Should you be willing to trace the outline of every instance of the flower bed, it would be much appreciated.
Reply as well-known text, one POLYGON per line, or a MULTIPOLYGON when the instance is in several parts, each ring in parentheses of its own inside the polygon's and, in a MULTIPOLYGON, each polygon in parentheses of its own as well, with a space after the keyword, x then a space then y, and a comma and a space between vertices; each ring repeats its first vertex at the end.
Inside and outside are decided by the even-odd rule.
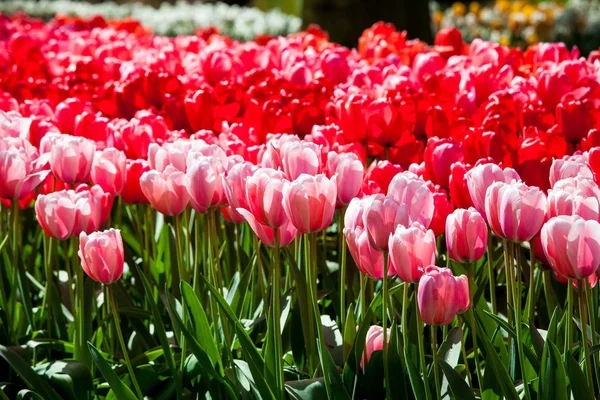
POLYGON ((600 168, 600 101, 598 52, 584 59, 561 43, 533 45, 524 51, 477 39, 467 46, 457 29, 442 29, 431 47, 380 22, 364 32, 355 51, 332 43, 316 28, 289 36, 238 43, 209 29, 173 38, 152 35, 136 22, 62 17, 48 23, 20 15, 0 19, 0 304, 0 375, 7 398, 41 397, 51 399, 114 398, 378 398, 475 398, 483 392, 509 398, 594 398, 598 396, 598 268, 600 264, 600 189, 595 181, 600 168))

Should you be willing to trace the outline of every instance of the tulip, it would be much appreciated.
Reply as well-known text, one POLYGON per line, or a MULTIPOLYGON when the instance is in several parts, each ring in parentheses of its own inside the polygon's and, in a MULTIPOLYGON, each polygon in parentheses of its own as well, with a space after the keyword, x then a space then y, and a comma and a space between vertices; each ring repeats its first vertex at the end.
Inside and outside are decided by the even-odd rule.
POLYGON ((426 175, 425 177, 435 183, 440 185, 445 188, 449 188, 450 168, 453 163, 463 161, 463 151, 461 145, 451 138, 444 138, 432 137, 427 141, 427 145, 423 156, 425 161, 426 175))
POLYGON ((237 208, 241 208, 249 210, 250 208, 246 193, 247 189, 247 179, 256 171, 256 167, 251 162, 243 162, 234 165, 228 170, 227 174, 222 177, 224 191, 228 206, 222 209, 223 211, 231 221, 238 224, 244 221, 245 219, 237 210, 237 208))
POLYGON ((431 264, 425 268, 422 276, 419 281, 417 297, 418 305, 423 322, 428 325, 447 325, 451 323, 457 313, 461 313, 467 310, 470 306, 468 281, 466 276, 462 275, 458 277, 453 276, 449 268, 440 268, 431 264))
POLYGON ((104 191, 116 194, 121 192, 125 184, 127 174, 126 157, 124 153, 114 148, 108 148, 96 152, 92 165, 90 174, 92 182, 99 185, 104 191))
POLYGON ((226 201, 221 173, 223 167, 220 160, 214 157, 207 157, 203 156, 190 164, 187 173, 187 186, 190 203, 194 209, 200 213, 207 213, 210 209, 223 204, 226 201))
POLYGON ((75 227, 78 210, 74 200, 74 192, 65 190, 45 195, 38 195, 35 205, 36 217, 40 225, 48 236, 57 239, 65 239, 73 235, 75 227))
POLYGON ((281 171, 277 171, 269 168, 260 168, 246 180, 247 201, 249 206, 249 211, 251 211, 259 223, 267 226, 276 227, 282 226, 289 218, 284 209, 284 175, 281 171))
MULTIPOLYGON (((355 228, 344 228, 343 233, 346 239, 350 253, 356 265, 361 272, 373 279, 382 279, 384 275, 383 264, 383 254, 370 245, 368 234, 364 228, 360 226, 356 226, 355 228)), ((390 276, 390 272, 388 269, 388 276, 390 276)))
POLYGON ((349 204, 352 199, 357 196, 361 188, 364 175, 364 166, 357 156, 353 153, 345 153, 339 154, 333 151, 328 153, 327 160, 327 175, 330 177, 336 176, 338 202, 344 205, 349 204))
POLYGON ((519 176, 516 171, 510 168, 507 168, 503 170, 496 164, 480 164, 468 171, 465 175, 469 192, 475 208, 479 212, 485 217, 485 205, 486 193, 489 187, 495 182, 505 182, 509 183, 513 180, 520 180, 519 176))
POLYGON ((431 223, 429 227, 434 233, 436 237, 441 235, 444 233, 446 220, 448 216, 454 209, 449 200, 445 190, 438 185, 433 186, 430 181, 428 185, 431 189, 433 195, 434 205, 434 211, 431 223))
POLYGON ((187 166, 187 157, 193 142, 186 140, 178 140, 172 143, 165 143, 161 146, 156 143, 151 143, 148 148, 148 160, 150 168, 160 172, 164 171, 166 167, 170 165, 179 171, 186 172, 187 166))
POLYGON ((568 178, 572 178, 578 176, 585 178, 594 179, 594 175, 589 165, 584 160, 574 160, 554 159, 550 169, 550 186, 553 187, 559 181, 568 178))
MULTIPOLYGON (((261 241, 265 245, 272 248, 275 244, 275 228, 260 223, 251 212, 243 208, 239 208, 235 211, 244 218, 261 241)), ((296 238, 298 230, 293 225, 290 220, 286 220, 282 225, 278 227, 278 246, 285 246, 287 245, 296 238)))
POLYGON ((435 38, 435 46, 448 47, 452 49, 449 55, 458 55, 462 54, 464 45, 461 32, 457 28, 453 27, 446 27, 438 31, 435 38))
POLYGON ((82 267, 89 277, 98 282, 105 284, 111 284, 122 277, 124 262, 124 251, 122 238, 119 230, 110 229, 102 232, 93 232, 88 236, 84 231, 80 235, 80 243, 78 253, 81 261, 82 267))
POLYGON ((569 178, 557 181, 553 189, 548 190, 548 219, 560 215, 571 215, 575 214, 580 216, 587 220, 598 220, 600 217, 600 189, 596 183, 590 179, 579 176, 574 178, 569 178))
POLYGON ((41 184, 48 175, 50 171, 44 168, 44 157, 38 158, 37 150, 25 140, 13 140, 0 138, 0 198, 19 200, 23 199, 32 192, 35 188, 41 184))
POLYGON ((421 278, 424 268, 429 265, 434 264, 436 259, 436 243, 435 236, 432 230, 428 230, 421 224, 417 222, 413 222, 409 227, 398 226, 395 231, 389 238, 389 252, 392 269, 404 282, 416 282, 421 278))
POLYGON ((391 181, 397 174, 404 171, 400 165, 391 163, 386 160, 382 161, 373 161, 365 172, 364 182, 365 180, 365 193, 372 194, 381 193, 385 194, 388 193, 388 188, 391 181))
POLYGON ((50 160, 51 169, 54 175, 65 183, 70 184, 86 181, 90 173, 92 167, 96 146, 93 141, 80 137, 76 137, 68 135, 61 135, 54 144, 51 151, 50 160))
POLYGON ((389 239, 398 225, 409 226, 410 220, 406 204, 400 204, 390 197, 378 194, 370 196, 365 204, 365 208, 363 212, 363 224, 368 234, 370 244, 378 251, 388 251, 389 239))
MULTIPOLYGON (((364 371, 365 366, 364 363, 366 358, 366 363, 368 364, 372 354, 375 351, 383 351, 383 327, 373 325, 369 329, 366 335, 364 353, 364 358, 361 358, 361 367, 364 371)), ((389 327, 388 330, 387 339, 389 344, 390 332, 389 327)))
POLYGON ((141 175, 145 172, 150 171, 150 168, 146 160, 140 159, 136 160, 126 160, 126 173, 125 184, 120 194, 125 204, 132 204, 149 203, 146 197, 143 193, 140 184, 141 175))
POLYGON ((450 169, 451 171, 449 182, 449 193, 451 201, 456 208, 468 208, 473 206, 473 202, 470 195, 465 174, 472 167, 468 164, 465 164, 461 162, 453 163, 450 169))
POLYGON ((189 202, 190 198, 187 188, 188 184, 188 178, 184 173, 169 165, 165 169, 162 173, 155 170, 151 170, 143 173, 140 179, 140 186, 143 193, 146 197, 151 205, 164 215, 172 216, 181 214, 184 210, 189 202))
POLYGON ((485 207, 487 220, 492 230, 497 236, 518 242, 530 241, 538 233, 546 217, 547 201, 543 192, 536 187, 529 187, 523 183, 519 182, 506 183, 502 182, 495 182, 488 188, 485 199, 485 207))
POLYGON ((321 163, 321 152, 319 146, 313 143, 303 141, 301 142, 287 142, 281 149, 283 170, 290 180, 294 180, 302 174, 315 175, 320 173, 322 168, 321 163))
POLYGON ((586 220, 576 215, 570 216, 557 216, 548 220, 541 230, 541 243, 548 262, 552 269, 558 274, 567 278, 576 279, 586 278, 595 273, 600 265, 600 223, 592 220, 586 220))
POLYGON ((472 208, 466 209, 457 209, 447 217, 445 231, 446 245, 449 255, 449 257, 458 262, 464 263, 477 261, 485 254, 488 237, 488 231, 485 221, 479 212, 472 208))
POLYGON ((336 183, 336 177, 328 179, 325 175, 321 174, 314 176, 303 174, 295 180, 291 182, 285 182, 283 188, 283 206, 285 213, 300 233, 308 233, 321 231, 328 227, 332 220, 335 210, 337 196, 336 183))
POLYGON ((399 204, 401 204, 406 207, 411 222, 416 221, 428 228, 431 223, 435 210, 434 196, 431 191, 423 180, 412 173, 407 172, 397 174, 391 181, 388 190, 388 196, 395 200, 399 204))
POLYGON ((99 230, 107 221, 112 208, 114 198, 111 193, 104 192, 99 185, 90 186, 83 184, 77 187, 74 193, 74 201, 78 210, 76 221, 76 225, 72 235, 78 235, 82 232, 89 233, 99 230))

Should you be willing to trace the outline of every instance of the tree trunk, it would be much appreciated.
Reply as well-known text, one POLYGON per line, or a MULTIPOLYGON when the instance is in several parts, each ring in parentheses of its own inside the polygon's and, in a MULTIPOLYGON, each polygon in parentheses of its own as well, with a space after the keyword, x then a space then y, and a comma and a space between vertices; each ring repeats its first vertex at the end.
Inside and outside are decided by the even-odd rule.
POLYGON ((316 24, 329 33, 331 40, 349 47, 356 47, 360 36, 362 32, 376 22, 381 21, 393 23, 399 31, 406 30, 409 38, 417 38, 432 44, 431 22, 427 0, 304 0, 303 13, 302 17, 305 26, 316 24))

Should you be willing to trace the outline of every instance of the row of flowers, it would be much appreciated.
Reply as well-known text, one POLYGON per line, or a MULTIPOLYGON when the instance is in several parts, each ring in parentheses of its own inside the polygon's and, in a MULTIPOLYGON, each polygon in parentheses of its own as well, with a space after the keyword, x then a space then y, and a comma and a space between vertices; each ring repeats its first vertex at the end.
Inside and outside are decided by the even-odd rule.
POLYGON ((131 18, 140 23, 146 28, 151 29, 155 34, 173 36, 187 34, 193 34, 198 29, 214 27, 224 34, 240 40, 252 40, 259 35, 285 35, 299 31, 301 27, 301 18, 285 14, 277 9, 262 11, 257 8, 217 3, 190 2, 183 0, 179 0, 173 4, 169 2, 161 2, 158 9, 148 5, 137 3, 125 3, 121 4, 110 1, 93 4, 84 1, 56 0, 27 1, 9 0, 0 3, 0 12, 9 15, 19 12, 23 12, 33 17, 49 20, 57 16, 67 16, 89 18, 98 15, 110 20, 121 20, 131 18))
MULTIPOLYGON (((95 365, 118 399, 183 396, 284 398, 298 380, 323 375, 317 382, 330 398, 381 396, 441 398, 443 387, 449 385, 455 398, 473 398, 476 391, 499 390, 507 399, 571 391, 596 396, 598 297, 597 279, 600 262, 600 189, 596 181, 600 168, 600 65, 597 52, 584 59, 561 43, 531 45, 525 51, 478 39, 467 45, 456 28, 442 29, 431 47, 381 22, 363 32, 356 50, 340 47, 317 28, 288 36, 240 43, 211 30, 174 38, 155 36, 131 22, 57 19, 48 24, 20 15, 0 20, 0 196, 0 223, 7 235, 0 244, 6 268, 0 269, 3 345, 33 347, 29 361, 37 372, 46 364, 73 357, 90 377, 95 365), (345 334, 341 340, 326 338, 323 325, 328 318, 345 334), (440 359, 440 343, 462 348, 460 356, 440 359), (130 325, 124 339, 116 302, 127 308, 130 325), (329 348, 341 349, 341 377, 329 348), (120 361, 128 368, 111 369, 106 360, 120 361), (564 375, 570 365, 570 381, 546 378, 564 375), (368 329, 374 319, 381 327, 368 329), (574 311, 576 289, 579 311, 574 311)), ((0 346, 0 356, 23 375, 24 368, 7 349, 0 346)), ((36 372, 25 369, 29 389, 53 393, 30 379, 36 372)), ((107 390, 101 382, 89 391, 107 390)))

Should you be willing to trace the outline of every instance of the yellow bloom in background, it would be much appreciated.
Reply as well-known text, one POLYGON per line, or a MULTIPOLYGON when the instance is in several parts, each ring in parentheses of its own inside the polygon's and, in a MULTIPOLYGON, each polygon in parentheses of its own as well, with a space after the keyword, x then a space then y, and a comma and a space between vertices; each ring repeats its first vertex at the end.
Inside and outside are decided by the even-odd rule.
POLYGON ((499 43, 504 46, 509 46, 510 44, 510 38, 508 35, 504 34, 500 36, 499 43))
POLYGON ((481 6, 479 2, 475 1, 469 4, 469 11, 474 14, 478 14, 481 9, 481 6))
POLYGON ((464 16, 466 13, 466 7, 464 3, 458 2, 454 2, 451 7, 454 14, 460 16, 464 16))
POLYGON ((438 10, 434 12, 432 17, 433 19, 433 23, 437 26, 439 26, 440 25, 443 18, 443 12, 438 10))
POLYGON ((539 40, 539 38, 535 32, 529 35, 525 38, 528 44, 531 45, 537 43, 539 40))
POLYGON ((518 0, 513 2, 512 1, 511 10, 514 12, 519 12, 524 7, 526 3, 523 1, 518 0))
POLYGON ((498 10, 502 13, 508 13, 511 8, 511 2, 507 0, 499 0, 496 2, 496 6, 498 10))

